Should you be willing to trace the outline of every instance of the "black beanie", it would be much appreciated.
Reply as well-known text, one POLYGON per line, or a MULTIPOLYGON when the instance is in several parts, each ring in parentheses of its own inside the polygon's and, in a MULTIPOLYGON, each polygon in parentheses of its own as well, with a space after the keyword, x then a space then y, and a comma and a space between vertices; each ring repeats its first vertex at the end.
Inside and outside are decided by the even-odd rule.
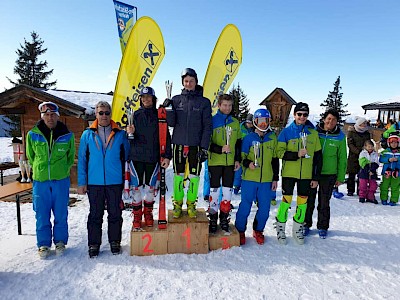
POLYGON ((298 103, 297 103, 294 109, 294 113, 298 112, 299 111, 307 111, 305 112, 309 113, 309 107, 307 103, 300 102, 298 103))

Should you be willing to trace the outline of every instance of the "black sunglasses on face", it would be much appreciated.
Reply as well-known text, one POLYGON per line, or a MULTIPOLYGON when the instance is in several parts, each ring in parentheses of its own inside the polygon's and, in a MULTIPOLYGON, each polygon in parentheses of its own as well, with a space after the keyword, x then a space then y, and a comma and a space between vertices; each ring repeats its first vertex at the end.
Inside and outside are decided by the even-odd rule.
POLYGON ((301 116, 308 117, 309 114, 307 113, 296 113, 298 117, 303 117, 301 116))
POLYGON ((110 111, 100 111, 97 113, 101 116, 104 115, 109 116, 110 115, 110 111))

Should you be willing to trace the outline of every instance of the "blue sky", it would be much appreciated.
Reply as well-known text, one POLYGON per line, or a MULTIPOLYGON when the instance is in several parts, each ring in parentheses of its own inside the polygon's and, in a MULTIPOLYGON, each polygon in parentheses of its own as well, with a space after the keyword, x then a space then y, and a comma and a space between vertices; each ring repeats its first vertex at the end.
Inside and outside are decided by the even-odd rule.
MULTIPOLYGON (((243 61, 234 83, 239 83, 250 100, 252 111, 275 87, 281 87, 297 101, 304 101, 310 104, 312 111, 319 112, 321 103, 332 89, 336 78, 340 75, 344 102, 349 104, 348 109, 351 113, 362 114, 361 105, 400 96, 400 35, 400 2, 396 0, 336 0, 216 1, 164 1, 124 0, 128 3, 138 7, 138 17, 149 15, 158 23, 164 36, 166 55, 152 83, 158 97, 162 99, 166 97, 164 81, 174 81, 173 94, 179 93, 181 88, 180 73, 183 68, 191 67, 196 70, 202 83, 213 48, 220 33, 226 24, 233 23, 240 29, 243 42, 243 61)), ((105 92, 113 91, 121 58, 121 53, 117 31, 115 13, 112 0, 70 0, 66 1, 42 0, 1 0, 0 5, 0 91, 11 86, 5 77, 16 78, 13 73, 16 57, 15 51, 25 39, 30 40, 30 32, 34 30, 39 34, 48 50, 42 57, 54 71, 51 80, 58 79, 57 88, 82 91, 105 92)))

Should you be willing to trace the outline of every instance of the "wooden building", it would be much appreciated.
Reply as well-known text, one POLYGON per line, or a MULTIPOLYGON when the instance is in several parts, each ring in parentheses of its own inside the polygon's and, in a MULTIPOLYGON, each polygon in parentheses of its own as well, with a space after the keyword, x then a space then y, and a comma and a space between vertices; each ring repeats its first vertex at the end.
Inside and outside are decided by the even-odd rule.
MULTIPOLYGON (((94 115, 89 115, 85 114, 86 108, 51 94, 43 90, 25 85, 19 85, 0 93, 0 115, 16 115, 20 116, 21 124, 21 133, 24 147, 25 149, 25 140, 27 132, 34 127, 34 126, 41 118, 38 106, 40 103, 49 101, 53 102, 59 106, 60 119, 75 136, 76 150, 78 150, 80 138, 83 132, 89 125, 89 120, 94 118, 94 115)), ((71 172, 71 186, 76 186, 76 163, 71 172)))
POLYGON ((271 124, 272 127, 279 131, 286 126, 292 106, 298 104, 295 100, 281 88, 275 88, 259 105, 265 105, 270 112, 272 117, 271 124))

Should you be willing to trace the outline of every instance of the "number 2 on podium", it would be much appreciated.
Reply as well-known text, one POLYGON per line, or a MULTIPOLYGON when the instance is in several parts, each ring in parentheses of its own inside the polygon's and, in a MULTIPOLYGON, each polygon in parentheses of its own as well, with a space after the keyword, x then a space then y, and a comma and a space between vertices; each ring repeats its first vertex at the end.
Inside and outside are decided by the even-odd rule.
POLYGON ((148 233, 142 236, 142 240, 147 239, 148 239, 147 242, 144 247, 143 250, 144 253, 152 253, 155 251, 152 249, 150 249, 150 246, 152 242, 152 235, 151 235, 148 233))

